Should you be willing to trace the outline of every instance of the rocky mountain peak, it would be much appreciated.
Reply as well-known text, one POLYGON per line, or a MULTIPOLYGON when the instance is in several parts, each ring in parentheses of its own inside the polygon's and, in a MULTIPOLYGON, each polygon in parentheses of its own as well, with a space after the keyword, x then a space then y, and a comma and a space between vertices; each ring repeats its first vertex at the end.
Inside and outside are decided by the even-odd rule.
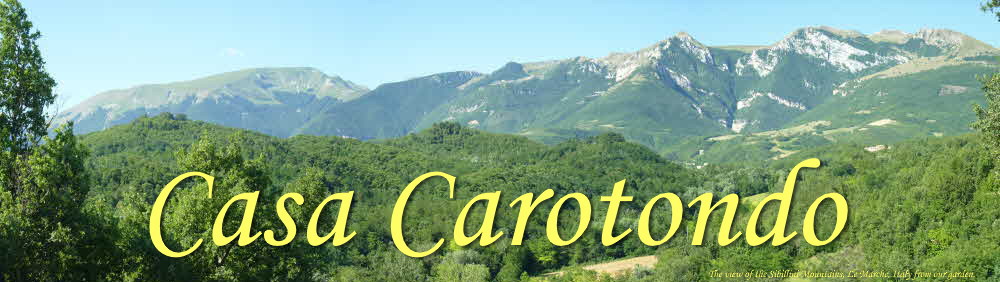
POLYGON ((936 46, 943 47, 958 45, 961 45, 968 36, 958 32, 946 29, 925 29, 920 30, 913 35, 916 38, 922 39, 928 44, 936 46))
POLYGON ((786 40, 790 38, 803 37, 813 35, 817 33, 822 33, 832 38, 845 39, 857 37, 863 37, 864 35, 860 32, 853 30, 847 30, 826 26, 810 26, 797 29, 792 32, 782 40, 786 40))
POLYGON ((825 27, 810 27, 798 30, 791 35, 776 43, 771 50, 789 52, 825 60, 840 70, 852 73, 858 72, 874 66, 901 63, 908 61, 908 58, 900 54, 877 54, 861 46, 857 46, 845 38, 864 36, 854 31, 846 31, 825 27))
POLYGON ((672 39, 678 42, 677 46, 681 48, 685 52, 696 58, 703 63, 713 65, 714 63, 714 59, 708 47, 701 43, 685 32, 678 32, 672 39))
POLYGON ((681 31, 681 32, 676 33, 673 37, 681 40, 694 40, 694 39, 691 35, 686 32, 681 31))
POLYGON ((515 62, 509 62, 502 67, 491 74, 491 79, 496 80, 515 80, 524 77, 529 76, 525 70, 523 65, 515 62))
POLYGON ((839 36, 847 38, 859 37, 863 37, 864 34, 858 31, 854 30, 850 30, 840 29, 828 26, 820 26, 818 27, 812 27, 815 29, 821 30, 832 33, 839 36))
POLYGON ((999 51, 992 46, 960 32, 946 29, 922 29, 912 35, 912 38, 921 39, 926 44, 940 48, 948 51, 947 54, 957 57, 965 57, 981 55, 988 53, 995 53, 999 51))

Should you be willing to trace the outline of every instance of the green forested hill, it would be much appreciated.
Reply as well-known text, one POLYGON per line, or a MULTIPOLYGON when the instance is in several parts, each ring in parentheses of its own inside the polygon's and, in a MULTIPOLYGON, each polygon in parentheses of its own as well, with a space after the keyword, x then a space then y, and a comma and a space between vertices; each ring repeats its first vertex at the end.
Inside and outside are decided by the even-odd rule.
MULTIPOLYGON (((466 200, 481 192, 502 190, 505 202, 521 194, 552 188, 560 194, 578 192, 596 195, 621 179, 636 179, 633 188, 648 195, 661 191, 680 191, 685 187, 697 185, 700 173, 669 163, 641 145, 628 143, 616 135, 603 135, 590 140, 569 142, 552 148, 521 137, 491 134, 450 124, 441 124, 421 133, 379 144, 338 137, 297 136, 285 139, 188 120, 182 117, 165 114, 154 118, 141 118, 129 124, 83 136, 81 141, 94 151, 87 168, 93 172, 95 181, 92 197, 119 207, 118 211, 131 211, 126 207, 144 209, 167 181, 185 171, 176 157, 188 156, 211 163, 214 156, 225 156, 234 149, 248 161, 258 157, 271 185, 262 187, 264 194, 273 196, 284 189, 298 189, 303 177, 314 176, 323 178, 323 191, 356 191, 356 203, 352 210, 350 228, 360 234, 347 245, 329 249, 332 254, 353 253, 357 256, 321 259, 331 275, 338 264, 353 269, 363 265, 373 265, 370 269, 357 270, 381 272, 378 267, 397 268, 395 264, 379 265, 378 260, 399 260, 401 255, 391 245, 385 223, 400 189, 416 176, 431 171, 444 171, 460 177, 456 200, 447 200, 447 193, 431 190, 419 193, 408 210, 407 223, 417 227, 409 234, 418 245, 449 234, 454 220, 466 200), (174 153, 190 147, 190 153, 174 153), (133 203, 137 198, 147 204, 133 203)), ((652 253, 652 248, 613 249, 595 248, 605 255, 571 256, 570 250, 558 250, 540 242, 531 244, 553 253, 538 263, 525 262, 524 270, 533 273, 569 264, 628 255, 652 253)), ((503 243, 498 243, 496 248, 466 251, 481 258, 477 263, 488 267, 492 276, 501 266, 503 243)), ((134 266, 133 271, 141 272, 188 260, 164 261, 134 266)), ((514 211, 504 210, 497 223, 504 231, 512 228, 514 211)), ((530 224, 528 234, 542 234, 544 216, 536 216, 537 221, 530 224)), ((163 257, 148 247, 120 250, 124 252, 146 252, 142 256, 163 257)), ((120 228, 128 228, 130 233, 143 234, 145 226, 122 222, 120 228)), ((170 277, 198 277, 207 273, 193 271, 172 273, 170 277)), ((447 250, 428 260, 435 261, 445 259, 447 250)), ((404 260, 405 264, 421 268, 417 260, 404 260)), ((434 275, 430 269, 421 269, 417 274, 434 275)), ((178 235, 173 238, 199 236, 195 234, 178 235)), ((564 214, 568 217, 575 212, 568 209, 564 214)))
MULTIPOLYGON (((1000 281, 1000 49, 952 30, 886 31, 868 35, 829 27, 801 27, 769 46, 707 46, 683 32, 633 52, 538 62, 510 62, 492 72, 453 71, 383 84, 372 90, 312 68, 254 68, 183 81, 105 91, 53 117, 57 81, 48 73, 37 31, 18 0, 0 1, 0 212, 0 281, 449 281, 717 281, 727 277, 776 281, 918 280, 1000 281), (977 84, 977 75, 992 73, 977 84)), ((983 11, 995 12, 1000 0, 983 3, 983 11)))
MULTIPOLYGON (((996 233, 1000 185, 996 161, 987 158, 976 136, 930 138, 892 145, 890 149, 868 153, 860 143, 847 143, 806 150, 767 166, 710 165, 698 170, 672 163, 644 146, 626 141, 620 134, 605 134, 548 146, 517 136, 487 133, 452 123, 438 124, 413 135, 373 143, 338 137, 299 136, 285 139, 189 120, 181 116, 160 115, 84 136, 80 139, 92 152, 86 167, 94 178, 87 209, 106 218, 111 240, 104 248, 115 246, 107 278, 184 280, 196 277, 212 280, 251 279, 377 280, 382 281, 417 280, 512 281, 559 269, 568 269, 567 275, 550 279, 594 279, 593 274, 575 270, 574 266, 624 257, 655 254, 661 259, 654 269, 638 271, 618 279, 661 280, 708 280, 708 271, 784 270, 849 270, 972 271, 979 277, 996 276, 1000 250, 996 233), (759 196, 778 191, 786 173, 796 162, 811 156, 823 160, 823 168, 803 171, 795 192, 788 230, 800 230, 804 211, 818 195, 833 191, 845 195, 851 208, 848 229, 830 245, 815 248, 798 238, 782 246, 747 247, 743 240, 721 248, 714 243, 721 214, 714 214, 703 246, 690 246, 694 208, 685 208, 684 225, 668 244, 658 247, 646 247, 633 235, 607 248, 599 243, 606 206, 598 197, 609 194, 614 182, 627 178, 626 194, 636 199, 623 205, 616 229, 634 228, 645 201, 660 193, 675 192, 686 203, 701 193, 738 194, 743 199, 733 231, 741 231, 759 196), (180 189, 168 208, 164 226, 170 246, 190 245, 193 239, 206 237, 213 215, 231 194, 251 188, 263 191, 256 218, 260 229, 276 224, 270 206, 279 194, 295 190, 307 196, 306 205, 292 215, 308 213, 320 198, 339 191, 356 191, 347 229, 359 234, 344 246, 309 247, 301 237, 286 247, 268 247, 261 242, 233 249, 232 255, 208 246, 183 259, 165 258, 148 244, 148 205, 170 178, 200 167, 217 177, 216 198, 205 200, 203 186, 180 189), (582 240, 565 247, 554 247, 544 238, 545 216, 555 200, 544 201, 530 220, 524 246, 510 246, 509 236, 488 247, 447 245, 432 256, 420 259, 406 258, 391 243, 387 224, 392 206, 402 187, 416 176, 431 171, 443 171, 457 176, 456 199, 448 199, 442 181, 424 183, 409 203, 406 218, 408 244, 426 249, 438 237, 450 241, 455 218, 470 197, 483 192, 502 191, 496 229, 510 235, 517 211, 506 206, 515 196, 554 188, 557 198, 576 191, 590 196, 595 214, 582 240)), ((571 234, 579 207, 573 204, 560 215, 562 234, 571 234)), ((820 234, 830 234, 833 207, 822 207, 817 217, 820 234)), ((666 207, 653 214, 653 234, 665 232, 670 214, 666 207)), ((761 222, 770 227, 776 209, 769 209, 761 222)), ((469 225, 478 226, 478 216, 472 216, 469 225)), ((482 206, 473 209, 474 215, 483 212, 482 206)))

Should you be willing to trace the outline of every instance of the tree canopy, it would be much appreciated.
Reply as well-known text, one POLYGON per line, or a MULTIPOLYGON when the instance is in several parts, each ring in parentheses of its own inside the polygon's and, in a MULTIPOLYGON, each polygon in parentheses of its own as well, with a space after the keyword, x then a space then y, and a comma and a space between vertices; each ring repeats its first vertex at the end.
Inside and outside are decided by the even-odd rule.
POLYGON ((52 89, 56 84, 54 79, 50 77, 45 68, 45 62, 36 42, 41 36, 40 32, 33 30, 33 24, 29 21, 25 10, 17 0, 4 0, 0 5, 0 77, 4 78, 0 82, 0 130, 3 134, 2 150, 22 153, 28 150, 35 138, 46 134, 48 127, 46 120, 46 108, 54 102, 55 96, 52 89))

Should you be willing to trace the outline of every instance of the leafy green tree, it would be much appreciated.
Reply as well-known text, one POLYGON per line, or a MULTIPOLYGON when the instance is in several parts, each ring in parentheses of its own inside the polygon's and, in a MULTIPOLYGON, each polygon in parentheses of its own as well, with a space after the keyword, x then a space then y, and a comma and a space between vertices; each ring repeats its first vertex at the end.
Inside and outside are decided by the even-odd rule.
POLYGON ((18 176, 16 185, 22 189, 21 193, 15 195, 10 189, 12 182, 0 182, 0 266, 0 280, 20 281, 25 280, 89 280, 102 279, 111 269, 117 256, 112 244, 114 233, 107 221, 106 214, 93 213, 85 208, 83 200, 89 192, 90 181, 84 165, 88 150, 76 140, 68 126, 57 130, 54 138, 44 138, 43 144, 34 148, 29 155, 15 159, 13 163, 7 163, 18 176))
MULTIPOLYGON (((207 197, 207 184, 202 181, 192 185, 189 189, 176 190, 168 202, 168 207, 164 213, 163 230, 168 245, 178 249, 191 247, 197 239, 211 238, 212 226, 215 216, 229 199, 238 194, 260 191, 254 214, 251 232, 262 232, 266 230, 280 230, 272 203, 276 202, 276 191, 270 188, 272 183, 262 158, 250 160, 244 159, 240 144, 241 136, 235 135, 226 146, 217 145, 207 133, 201 141, 176 153, 177 164, 184 170, 204 172, 216 177, 212 198, 207 197)), ((176 269, 167 275, 179 280, 307 280, 312 278, 316 271, 315 265, 321 261, 320 250, 305 251, 301 248, 311 248, 299 239, 287 246, 275 247, 265 244, 261 237, 249 245, 238 247, 235 242, 220 247, 210 243, 203 244, 192 254, 174 262, 176 269)), ((223 225, 223 234, 234 234, 238 228, 247 206, 241 202, 231 206, 223 225)), ((323 184, 315 173, 309 173, 293 183, 304 185, 310 201, 318 201, 316 189, 323 184)), ((302 210, 297 210, 292 213, 298 216, 297 221, 302 221, 302 210)), ((147 253, 142 255, 161 256, 157 253, 147 253)))
POLYGON ((525 273, 524 268, 524 263, 527 259, 527 254, 524 248, 520 247, 515 247, 507 249, 509 250, 503 257, 503 265, 500 269, 495 280, 502 281, 519 281, 522 273, 525 273))
POLYGON ((526 244, 533 258, 532 263, 528 268, 533 272, 537 272, 546 269, 553 268, 559 264, 559 253, 555 246, 545 239, 529 239, 526 244))
POLYGON ((687 245, 673 248, 665 248, 657 254, 658 260, 655 268, 657 272, 656 276, 661 279, 666 280, 689 281, 697 281, 706 278, 701 274, 705 273, 710 266, 710 261, 712 257, 711 251, 707 248, 703 247, 687 245))
POLYGON ((0 161, 0 262, 0 280, 15 281, 31 280, 42 281, 107 279, 120 256, 112 243, 116 235, 107 209, 92 201, 86 201, 91 186, 90 177, 85 165, 89 150, 77 141, 70 124, 55 130, 54 138, 45 137, 48 129, 46 108, 54 102, 55 96, 52 91, 55 82, 46 71, 41 53, 36 42, 41 36, 28 19, 26 11, 17 0, 0 1, 0 78, 0 161))
POLYGON ((978 105, 974 109, 979 120, 974 123, 973 127, 977 129, 983 134, 983 138, 986 143, 992 150, 994 156, 1000 157, 1000 73, 995 73, 989 76, 981 78, 983 85, 983 89, 986 96, 987 104, 985 108, 978 105))
POLYGON ((489 268, 482 263, 484 259, 479 253, 473 250, 457 250, 449 253, 437 264, 433 268, 434 275, 432 280, 437 281, 460 282, 484 282, 490 280, 490 273, 489 268))
POLYGON ((45 108, 54 102, 55 96, 52 89, 56 84, 46 71, 41 53, 36 43, 41 35, 37 30, 33 30, 33 24, 29 21, 25 10, 17 0, 4 0, 0 5, 0 67, 0 102, 0 131, 3 135, 0 147, 5 151, 10 151, 17 155, 27 152, 33 143, 38 142, 38 137, 46 134, 47 126, 45 108))
MULTIPOLYGON (((990 76, 980 78, 987 101, 987 105, 985 109, 976 104, 975 111, 979 120, 973 124, 973 127, 981 131, 988 146, 991 146, 994 157, 1000 157, 1000 73, 995 73, 990 76)), ((1000 0, 987 0, 982 4, 981 9, 986 12, 994 12, 1000 22, 1000 0)))
POLYGON ((425 268, 421 261, 408 257, 396 250, 392 249, 377 252, 371 256, 370 263, 371 273, 376 276, 367 278, 372 281, 427 281, 429 277, 425 268))
POLYGON ((995 12, 996 15, 998 19, 999 22, 1000 20, 1000 0, 988 0, 982 4, 981 9, 986 12, 995 12))
POLYGON ((485 266, 481 264, 461 264, 450 262, 435 265, 435 274, 433 278, 434 281, 461 282, 484 282, 489 281, 489 269, 485 266))

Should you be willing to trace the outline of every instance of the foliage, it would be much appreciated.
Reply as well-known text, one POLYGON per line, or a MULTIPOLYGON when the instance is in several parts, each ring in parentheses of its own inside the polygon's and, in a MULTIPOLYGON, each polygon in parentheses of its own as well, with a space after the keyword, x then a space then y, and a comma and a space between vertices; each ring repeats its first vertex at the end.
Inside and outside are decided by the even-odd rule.
POLYGON ((974 123, 973 127, 979 130, 982 134, 985 143, 990 146, 995 157, 1000 158, 1000 72, 981 78, 987 102, 986 108, 976 105, 975 112, 979 120, 974 123))
MULTIPOLYGON (((575 99, 593 98, 611 77, 573 70, 586 65, 586 60, 565 61, 537 69, 513 63, 488 76, 459 72, 384 86, 352 103, 404 103, 408 111, 389 106, 379 108, 364 119, 396 124, 362 137, 398 136, 422 127, 426 129, 401 138, 368 142, 347 138, 300 135, 285 139, 188 119, 186 115, 141 116, 130 123, 77 138, 69 125, 34 143, 44 132, 44 107, 52 103, 51 82, 34 42, 38 38, 19 3, 9 0, 0 5, 0 72, 5 76, 0 132, 8 134, 0 154, 4 177, 0 183, 0 280, 78 281, 83 280, 243 281, 248 280, 314 281, 615 281, 712 280, 711 272, 791 270, 821 271, 871 269, 974 272, 981 279, 1000 278, 1000 235, 995 232, 1000 216, 1000 160, 988 152, 997 152, 998 74, 984 80, 987 107, 977 109, 981 134, 907 141, 878 152, 867 152, 857 139, 826 135, 832 128, 810 127, 792 135, 785 131, 734 137, 754 141, 720 146, 723 152, 738 152, 750 145, 757 149, 735 159, 744 160, 765 156, 760 152, 794 150, 799 153, 763 165, 728 163, 694 168, 678 165, 630 139, 659 148, 679 143, 680 135, 693 135, 702 126, 724 132, 711 121, 685 119, 688 104, 653 99, 663 93, 684 94, 679 87, 638 83, 621 86, 619 95, 585 101, 586 107, 542 108, 563 98, 532 91, 563 93, 575 99), (832 191, 846 196, 850 209, 848 228, 832 244, 817 247, 804 243, 800 235, 782 246, 717 245, 718 227, 710 224, 703 247, 690 245, 694 209, 684 208, 682 227, 668 244, 649 248, 632 235, 609 247, 598 243, 607 205, 594 203, 593 217, 579 242, 558 248, 545 240, 545 213, 555 201, 542 202, 527 222, 524 245, 515 246, 506 238, 487 247, 451 245, 426 258, 409 258, 394 249, 385 224, 401 187, 417 176, 430 171, 446 171, 459 178, 454 199, 447 199, 440 178, 423 184, 407 206, 406 233, 410 245, 423 250, 439 238, 451 238, 456 214, 477 193, 501 191, 501 202, 510 202, 518 195, 553 189, 557 195, 579 192, 594 200, 608 192, 614 183, 626 178, 626 195, 635 199, 621 205, 616 229, 634 227, 645 202, 662 193, 675 193, 688 200, 703 193, 735 194, 742 198, 733 230, 745 230, 750 211, 769 193, 778 192, 783 176, 802 156, 819 157, 824 167, 801 172, 792 202, 787 230, 800 230, 812 200, 832 191), (251 231, 281 230, 273 204, 284 192, 303 194, 303 205, 289 208, 298 230, 326 195, 355 190, 348 228, 358 235, 345 245, 308 246, 301 230, 291 244, 276 248, 259 241, 240 247, 208 243, 215 215, 234 194, 257 193, 251 231), (167 246, 180 249, 206 239, 197 251, 183 258, 165 258, 150 243, 148 224, 153 200, 172 177, 187 171, 206 172, 217 179, 211 198, 205 182, 188 179, 169 198, 162 223, 167 246), (454 99, 468 102, 480 99, 531 114, 464 110, 468 126, 513 133, 526 127, 609 128, 614 130, 547 130, 576 136, 548 146, 521 136, 488 133, 444 120, 454 99), (656 255, 657 266, 610 274, 583 269, 584 265, 643 255, 656 255), (580 116, 599 116, 609 120, 626 120, 652 113, 638 128, 618 128, 618 124, 580 123, 580 116), (630 112, 609 111, 635 98, 648 102, 630 112), (667 130, 651 126, 667 120, 685 125, 667 130), (525 79, 544 74, 547 80, 525 79)), ((556 230, 564 235, 574 229, 580 206, 568 204, 561 212, 556 230)), ((233 234, 249 202, 237 202, 223 219, 223 234, 233 234)), ((712 80, 718 69, 685 70, 707 88, 727 87, 732 81, 712 80)), ((496 216, 496 230, 514 234, 518 214, 516 209, 501 209, 496 216)), ((816 72, 845 79, 844 75, 794 64, 810 59, 793 56, 775 72, 816 72)), ((818 235, 830 234, 835 213, 828 204, 817 209, 818 235)), ((906 88, 908 79, 866 81, 865 91, 906 88)), ((830 108, 818 107, 813 113, 839 117, 832 126, 848 126, 861 120, 830 108)), ((763 78, 738 87, 740 92, 755 87, 794 89, 788 82, 763 78)), ((653 212, 651 234, 665 233, 671 214, 653 212)), ((320 229, 328 231, 337 219, 331 205, 318 217, 320 229)), ((877 94, 849 98, 854 105, 872 106, 886 102, 877 94)), ((760 229, 770 229, 777 216, 773 206, 764 206, 760 229)), ((904 126, 896 132, 869 133, 876 138, 909 135, 923 129, 904 126)), ((892 100, 898 113, 934 102, 892 100)), ((695 59, 672 48, 664 62, 690 62, 695 59)), ((707 141, 689 139, 681 148, 692 155, 707 141)), ((716 51, 719 60, 731 63, 739 51, 716 51)), ((960 75, 983 70, 977 67, 957 67, 960 75)), ((726 110, 699 102, 709 114, 726 110)), ((482 217, 472 216, 467 224, 474 227, 482 217)), ((913 77, 947 75, 926 71, 913 77)), ((663 70, 646 68, 640 71, 660 75, 663 70)), ((758 128, 781 126, 774 119, 758 128)), ((351 117, 330 117, 351 125, 351 117)), ((810 104, 827 98, 812 94, 810 104)), ((719 222, 720 214, 711 214, 709 222, 719 222)), ((480 205, 470 210, 475 215, 485 210, 480 205)), ((963 121, 942 119, 949 126, 963 121)), ((928 117, 915 115, 908 122, 928 117)))
POLYGON ((10 281, 45 280, 94 280, 106 278, 118 266, 114 259, 121 256, 113 246, 116 236, 109 210, 97 201, 87 199, 92 180, 85 167, 88 157, 88 150, 73 133, 71 124, 55 129, 53 137, 47 137, 46 107, 53 103, 55 82, 47 73, 36 41, 40 36, 28 19, 25 10, 17 0, 6 0, 0 4, 0 78, 0 131, 3 135, 0 146, 0 243, 0 280, 10 281))
POLYGON ((46 137, 43 144, 32 149, 30 155, 18 159, 13 163, 5 163, 6 168, 13 168, 18 176, 16 186, 20 188, 20 193, 12 193, 12 182, 0 182, 0 254, 0 278, 7 280, 91 280, 103 278, 117 266, 112 259, 121 256, 113 246, 116 235, 113 226, 109 223, 113 220, 107 209, 93 201, 85 201, 91 182, 84 165, 88 155, 86 147, 78 143, 70 128, 61 128, 52 139, 46 137))
POLYGON ((1000 20, 1000 0, 987 0, 982 4, 981 9, 985 12, 995 12, 999 22, 1000 20))
POLYGON ((35 136, 45 135, 48 129, 45 111, 46 107, 54 102, 55 96, 52 90, 56 83, 45 70, 44 61, 36 42, 42 36, 37 30, 33 30, 33 24, 29 21, 25 10, 17 0, 5 0, 0 5, 0 77, 5 78, 0 81, 0 133, 4 133, 0 149, 18 154, 28 151, 35 136))
MULTIPOLYGON (((834 190, 846 196, 851 208, 850 226, 832 245, 816 248, 797 239, 780 247, 715 246, 716 226, 710 226, 703 246, 690 246, 689 228, 682 228, 669 243, 659 248, 646 247, 631 236, 608 248, 598 243, 605 205, 595 203, 592 227, 578 243, 555 248, 544 239, 544 215, 530 217, 523 246, 511 246, 503 240, 488 247, 448 247, 425 259, 406 258, 392 247, 385 224, 400 187, 423 172, 439 170, 455 174, 459 180, 454 200, 437 188, 442 183, 428 182, 416 193, 407 210, 407 227, 407 238, 415 249, 425 248, 438 238, 451 238, 453 219, 468 199, 481 192, 501 191, 504 203, 523 193, 547 190, 582 192, 593 199, 607 192, 616 180, 627 179, 626 195, 635 196, 635 202, 622 204, 618 226, 633 226, 644 201, 660 193, 674 192, 686 200, 704 192, 739 194, 747 206, 737 213, 735 230, 741 230, 758 196, 775 191, 796 159, 778 160, 767 166, 718 165, 698 170, 675 165, 642 146, 624 141, 621 135, 609 134, 547 146, 517 137, 487 133, 447 123, 410 136, 373 143, 341 138, 304 136, 282 139, 162 115, 85 136, 81 139, 95 154, 86 164, 87 170, 96 172, 94 188, 88 197, 94 202, 120 206, 109 212, 116 214, 119 252, 131 252, 120 277, 206 277, 220 280, 257 278, 280 279, 278 273, 238 263, 210 264, 220 251, 208 246, 180 262, 165 259, 149 246, 146 228, 149 202, 169 176, 191 169, 205 170, 218 177, 217 196, 207 200, 199 183, 175 192, 176 206, 169 206, 164 230, 172 233, 170 246, 189 246, 192 239, 204 238, 206 214, 215 214, 222 199, 239 191, 262 190, 261 204, 275 201, 273 195, 296 190, 308 199, 302 210, 292 209, 293 218, 302 218, 317 198, 339 191, 357 191, 347 229, 359 234, 346 245, 296 248, 296 243, 278 248, 263 247, 260 242, 247 246, 240 260, 269 261, 279 256, 286 260, 261 264, 288 267, 282 273, 314 278, 395 280, 476 279, 480 277, 508 281, 617 258, 659 254, 661 264, 650 272, 636 272, 627 279, 681 277, 704 280, 710 270, 783 269, 833 269, 848 257, 858 265, 850 269, 948 267, 961 264, 984 271, 999 258, 987 255, 971 261, 961 252, 972 243, 986 250, 995 246, 992 235, 977 229, 996 217, 994 192, 998 187, 995 161, 984 154, 986 147, 976 136, 927 139, 893 145, 891 150, 870 153, 851 143, 817 147, 798 153, 823 159, 823 168, 803 171, 791 212, 788 230, 798 230, 810 199, 834 190), (272 254, 257 257, 249 251, 272 254)), ((509 235, 516 219, 516 210, 500 209, 496 221, 497 228, 509 235)), ((275 222, 272 211, 260 204, 255 221, 262 229, 275 222)), ((818 234, 828 234, 833 210, 821 208, 818 234)), ((571 222, 577 212, 572 208, 564 210, 560 222, 571 222)), ((772 212, 766 212, 761 220, 764 229, 774 220, 772 212)), ((653 222, 668 222, 668 213, 654 213, 653 222)), ((536 208, 542 215, 551 208, 551 200, 536 208)), ((664 232, 667 226, 655 224, 653 234, 664 232)), ((574 226, 560 225, 560 232, 569 233, 574 226)), ((685 223, 693 217, 686 208, 685 223)), ((468 225, 478 224, 474 215, 468 225)))

